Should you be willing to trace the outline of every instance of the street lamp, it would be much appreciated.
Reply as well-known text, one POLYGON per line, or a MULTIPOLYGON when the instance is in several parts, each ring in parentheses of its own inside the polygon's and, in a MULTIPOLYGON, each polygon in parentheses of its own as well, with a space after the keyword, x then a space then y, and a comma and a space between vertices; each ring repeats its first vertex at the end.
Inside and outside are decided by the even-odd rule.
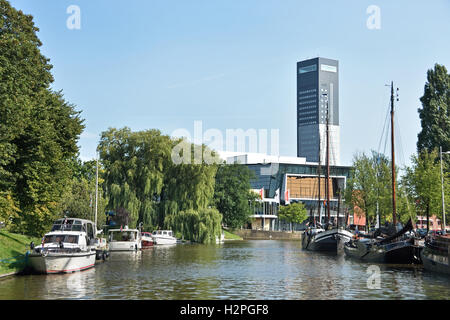
POLYGON ((443 234, 446 234, 446 223, 445 210, 445 206, 444 189, 444 180, 443 173, 442 158, 442 154, 450 154, 450 151, 444 152, 442 152, 442 147, 440 147, 440 157, 441 175, 442 194, 442 199, 443 217, 443 234))

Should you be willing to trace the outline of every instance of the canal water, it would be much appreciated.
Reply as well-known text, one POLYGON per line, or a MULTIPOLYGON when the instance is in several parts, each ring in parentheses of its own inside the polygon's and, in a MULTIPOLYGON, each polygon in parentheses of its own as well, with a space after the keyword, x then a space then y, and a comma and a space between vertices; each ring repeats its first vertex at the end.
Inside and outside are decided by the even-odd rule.
POLYGON ((303 251, 299 241, 259 241, 231 241, 223 244, 211 245, 188 244, 169 246, 157 246, 141 252, 123 253, 112 252, 108 261, 98 264, 95 268, 82 272, 64 275, 27 275, 11 277, 0 280, 0 299, 32 300, 39 299, 110 299, 131 300, 142 299, 179 300, 216 299, 246 300, 349 299, 450 299, 450 278, 430 273, 418 266, 373 265, 348 259, 342 254, 332 254, 303 251))

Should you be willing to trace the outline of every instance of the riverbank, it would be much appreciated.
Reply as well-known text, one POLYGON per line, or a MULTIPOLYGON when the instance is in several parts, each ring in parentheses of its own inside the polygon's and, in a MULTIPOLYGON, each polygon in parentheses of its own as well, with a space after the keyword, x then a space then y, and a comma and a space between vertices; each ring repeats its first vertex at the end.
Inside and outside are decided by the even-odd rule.
POLYGON ((23 270, 25 266, 25 255, 29 248, 30 243, 33 241, 36 243, 40 243, 41 239, 24 235, 16 234, 5 231, 0 231, 0 278, 6 276, 13 275, 23 270))
POLYGON ((234 232, 245 240, 301 240, 302 232, 294 231, 296 232, 276 231, 255 230, 245 229, 241 229, 239 230, 235 230, 234 232))
POLYGON ((234 233, 224 230, 223 229, 225 236, 225 240, 243 240, 243 238, 238 235, 233 231, 234 233))

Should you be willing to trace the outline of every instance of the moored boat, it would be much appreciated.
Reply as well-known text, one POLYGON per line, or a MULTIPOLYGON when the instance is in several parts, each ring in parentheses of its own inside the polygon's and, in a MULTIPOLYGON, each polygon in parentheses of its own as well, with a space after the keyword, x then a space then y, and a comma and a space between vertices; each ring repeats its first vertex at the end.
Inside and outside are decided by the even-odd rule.
POLYGON ((450 235, 443 235, 428 239, 425 242, 425 246, 421 254, 422 261, 425 269, 429 271, 450 275, 450 235))
POLYGON ((56 221, 53 226, 51 231, 44 236, 41 244, 35 247, 33 242, 31 245, 31 251, 28 255, 28 264, 35 272, 47 274, 60 273, 70 273, 85 270, 95 266, 96 252, 94 225, 90 220, 64 218, 56 221))
POLYGON ((320 251, 338 251, 338 245, 340 242, 345 244, 350 241, 353 235, 352 233, 346 230, 339 228, 334 228, 329 230, 325 230, 321 228, 310 228, 305 231, 302 238, 302 248, 307 250, 320 251))
POLYGON ((153 237, 152 239, 152 234, 149 232, 141 232, 141 239, 142 249, 144 249, 152 247, 154 244, 153 237))
POLYGON ((152 237, 155 245, 162 245, 175 244, 177 243, 177 239, 173 236, 173 234, 172 230, 157 230, 152 233, 152 237))
MULTIPOLYGON (((402 264, 420 263, 420 254, 416 245, 415 244, 415 238, 404 236, 408 231, 412 230, 412 223, 410 219, 407 224, 398 232, 389 236, 381 237, 376 234, 365 238, 353 239, 344 245, 344 251, 346 256, 367 262, 379 263, 402 264)), ((378 230, 377 233, 382 234, 378 230)))
POLYGON ((135 229, 129 229, 126 225, 125 228, 115 229, 109 229, 109 251, 136 251, 142 248, 141 238, 141 234, 139 230, 135 229))

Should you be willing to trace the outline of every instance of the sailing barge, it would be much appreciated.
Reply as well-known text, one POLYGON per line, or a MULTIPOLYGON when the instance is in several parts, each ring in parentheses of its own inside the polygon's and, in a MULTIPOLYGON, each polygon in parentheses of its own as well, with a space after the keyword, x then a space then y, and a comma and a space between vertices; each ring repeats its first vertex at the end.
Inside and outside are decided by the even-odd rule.
POLYGON ((406 232, 413 230, 412 220, 409 220, 405 227, 401 230, 397 232, 396 201, 395 184, 396 186, 395 170, 394 128, 394 90, 393 83, 391 83, 391 152, 392 198, 393 220, 392 230, 387 234, 383 234, 380 228, 372 235, 367 238, 361 239, 355 239, 344 244, 344 251, 346 256, 364 261, 378 263, 410 264, 415 262, 420 263, 420 249, 415 245, 413 237, 405 237, 406 232))

